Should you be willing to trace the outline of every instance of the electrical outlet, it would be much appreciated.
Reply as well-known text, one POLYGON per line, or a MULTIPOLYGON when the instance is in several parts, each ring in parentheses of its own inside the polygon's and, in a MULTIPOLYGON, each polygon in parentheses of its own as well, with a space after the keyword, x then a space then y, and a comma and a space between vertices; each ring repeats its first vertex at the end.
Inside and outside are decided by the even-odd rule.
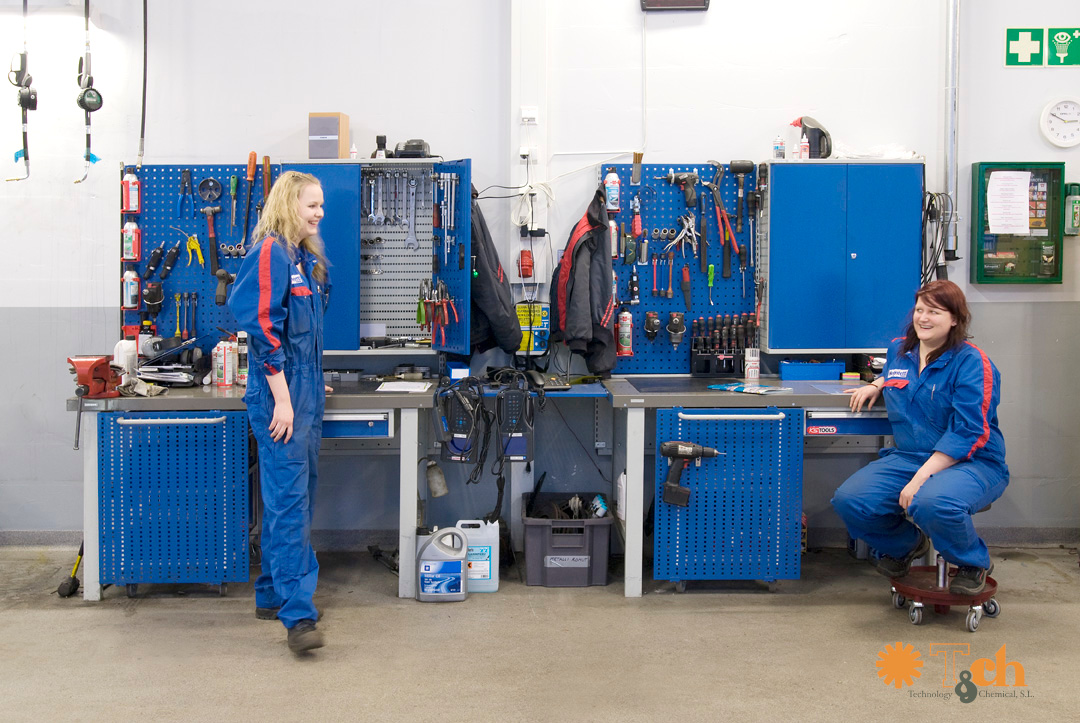
POLYGON ((520 110, 521 112, 521 123, 525 124, 537 122, 538 110, 538 106, 521 106, 520 110))
POLYGON ((536 148, 531 146, 521 145, 518 152, 519 160, 523 163, 529 163, 536 164, 536 148))

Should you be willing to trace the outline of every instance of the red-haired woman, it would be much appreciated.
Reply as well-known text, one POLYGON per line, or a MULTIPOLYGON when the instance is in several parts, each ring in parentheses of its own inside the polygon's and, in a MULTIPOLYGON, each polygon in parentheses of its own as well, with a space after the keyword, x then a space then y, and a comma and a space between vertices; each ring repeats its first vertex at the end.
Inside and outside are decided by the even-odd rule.
POLYGON ((949 587, 952 594, 976 594, 982 590, 993 567, 986 545, 976 532, 970 516, 1001 496, 1009 480, 1003 437, 998 427, 997 408, 1000 397, 1000 374, 984 351, 966 341, 970 316, 963 291, 951 281, 935 281, 919 290, 905 336, 893 342, 881 377, 852 393, 850 408, 856 412, 869 407, 883 394, 896 446, 882 451, 880 458, 850 477, 837 491, 831 502, 853 538, 864 540, 875 552, 874 566, 887 577, 906 576, 913 561, 926 553, 930 540, 945 559, 959 568, 949 587))

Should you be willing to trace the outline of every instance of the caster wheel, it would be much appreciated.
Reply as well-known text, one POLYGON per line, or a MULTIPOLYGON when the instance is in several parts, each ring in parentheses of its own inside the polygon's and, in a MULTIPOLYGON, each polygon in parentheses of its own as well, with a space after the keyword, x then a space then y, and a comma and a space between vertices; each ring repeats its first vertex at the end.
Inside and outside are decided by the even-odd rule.
POLYGON ((966 629, 972 633, 976 632, 979 626, 981 615, 981 611, 970 609, 966 617, 966 629))
POLYGON ((681 594, 686 592, 687 587, 687 583, 684 581, 675 581, 675 589, 677 593, 681 594))
POLYGON ((913 625, 918 625, 922 623, 923 619, 923 607, 911 607, 909 611, 909 619, 913 625))
POLYGON ((224 597, 228 595, 228 583, 221 583, 219 586, 219 596, 224 597))
POLYGON ((126 584, 126 594, 128 598, 136 598, 138 591, 138 584, 126 584))
POLYGON ((983 603, 983 610, 986 615, 991 618, 996 618, 1000 613, 1001 608, 996 599, 992 598, 983 603))
POLYGON ((895 609, 902 609, 905 605, 907 601, 905 596, 898 592, 892 592, 892 604, 895 609))

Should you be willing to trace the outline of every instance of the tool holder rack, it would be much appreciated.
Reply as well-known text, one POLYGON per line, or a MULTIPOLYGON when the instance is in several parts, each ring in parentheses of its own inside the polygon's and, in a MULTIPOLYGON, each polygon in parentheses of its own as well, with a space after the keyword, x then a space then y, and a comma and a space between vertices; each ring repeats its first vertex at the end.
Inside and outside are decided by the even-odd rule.
MULTIPOLYGON (((723 278, 721 236, 716 223, 716 211, 711 191, 699 182, 695 189, 698 195, 705 194, 705 212, 707 219, 707 262, 715 265, 714 284, 710 306, 707 272, 701 272, 700 260, 687 249, 685 258, 679 250, 675 251, 672 298, 651 295, 653 284, 651 255, 660 251, 667 242, 651 238, 653 228, 678 229, 677 218, 692 209, 695 219, 695 231, 700 227, 699 206, 687 209, 683 192, 679 187, 654 177, 667 175, 670 169, 676 173, 697 171, 700 181, 711 181, 717 167, 704 162, 678 165, 643 164, 639 185, 631 185, 632 164, 605 164, 600 169, 600 181, 613 166, 620 180, 620 212, 608 216, 630 233, 633 218, 632 199, 636 194, 640 196, 643 233, 649 238, 649 260, 639 259, 635 266, 623 263, 624 257, 613 261, 613 268, 618 278, 616 315, 624 303, 633 317, 633 356, 618 356, 614 372, 620 374, 686 374, 692 369, 691 334, 692 322, 700 317, 754 312, 755 305, 754 260, 747 255, 746 298, 742 296, 742 281, 737 256, 733 254, 731 278, 723 278), (672 347, 666 330, 670 312, 684 312, 686 332, 680 346, 672 347), (662 326, 653 341, 648 341, 644 328, 646 311, 657 311, 662 326), (683 264, 690 267, 691 307, 687 310, 680 285, 683 264), (630 305, 628 291, 632 268, 638 271, 640 304, 630 305)), ((736 226, 737 180, 725 164, 725 173, 720 185, 722 197, 734 232, 736 226)), ((746 174, 744 185, 744 219, 742 232, 734 234, 741 249, 751 236, 746 196, 755 189, 757 175, 756 171, 746 174)), ((731 373, 723 363, 711 365, 717 372, 706 376, 742 376, 741 365, 731 373)), ((658 289, 667 287, 668 273, 666 267, 661 278, 656 279, 658 289)), ((725 354, 731 355, 740 350, 728 349, 725 354)))
MULTIPOLYGON (((141 252, 139 261, 135 263, 144 287, 146 282, 159 280, 160 269, 149 279, 144 277, 150 251, 163 246, 166 252, 179 242, 180 253, 171 274, 162 283, 164 299, 160 313, 153 319, 159 336, 166 338, 173 336, 178 325, 174 293, 195 292, 198 296, 193 327, 195 336, 213 334, 197 345, 208 354, 218 340, 218 335, 211 333, 218 327, 235 331, 235 320, 227 306, 218 306, 213 302, 218 280, 211 274, 210 252, 217 253, 219 267, 235 275, 244 259, 224 256, 219 249, 209 250, 206 216, 198 211, 208 205, 220 206, 223 210, 214 216, 217 244, 243 244, 243 216, 247 203, 246 165, 180 165, 145 165, 136 172, 134 166, 125 166, 120 173, 135 172, 141 183, 141 208, 139 214, 121 214, 121 227, 127 220, 136 220, 141 232, 141 252), (222 196, 213 202, 203 201, 198 194, 199 183, 206 178, 214 178, 222 184, 222 196), (184 169, 191 172, 192 199, 183 201, 182 218, 177 218, 177 200, 184 169), (187 264, 186 239, 190 234, 198 237, 204 258, 202 268, 193 252, 191 266, 187 264), (229 178, 234 175, 238 177, 236 229, 230 229, 231 205, 229 178)), ((256 224, 256 205, 262 197, 262 167, 258 166, 252 186, 252 199, 249 222, 249 234, 256 224)), ((141 300, 138 310, 122 310, 121 324, 127 328, 138 327, 145 305, 141 300)), ((280 175, 281 165, 271 166, 271 181, 280 175)))

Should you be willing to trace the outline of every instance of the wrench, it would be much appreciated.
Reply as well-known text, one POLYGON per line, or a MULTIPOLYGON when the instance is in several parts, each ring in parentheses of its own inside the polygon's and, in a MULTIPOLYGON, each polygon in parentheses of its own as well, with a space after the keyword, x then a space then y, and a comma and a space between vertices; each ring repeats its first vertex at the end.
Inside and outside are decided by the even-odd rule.
POLYGON ((409 178, 409 206, 411 210, 408 219, 408 234, 405 240, 405 247, 409 250, 417 250, 419 245, 416 237, 415 230, 416 194, 417 180, 409 178))
POLYGON ((382 173, 377 177, 378 183, 378 209, 373 220, 376 225, 383 225, 385 219, 385 215, 383 211, 383 206, 384 186, 382 173))
POLYGON ((413 202, 413 198, 415 191, 414 187, 415 185, 410 177, 408 171, 402 173, 402 177, 401 186, 403 214, 401 221, 401 228, 411 227, 412 223, 411 215, 415 213, 415 206, 413 202), (408 188, 410 197, 408 205, 405 198, 408 188), (412 210, 409 217, 404 217, 404 214, 411 208, 412 210))
POLYGON ((368 221, 374 223, 376 219, 375 210, 375 177, 369 177, 368 182, 370 189, 370 197, 368 221))
POLYGON ((401 220, 399 210, 399 196, 400 172, 393 172, 392 213, 390 218, 391 224, 400 224, 401 220))

